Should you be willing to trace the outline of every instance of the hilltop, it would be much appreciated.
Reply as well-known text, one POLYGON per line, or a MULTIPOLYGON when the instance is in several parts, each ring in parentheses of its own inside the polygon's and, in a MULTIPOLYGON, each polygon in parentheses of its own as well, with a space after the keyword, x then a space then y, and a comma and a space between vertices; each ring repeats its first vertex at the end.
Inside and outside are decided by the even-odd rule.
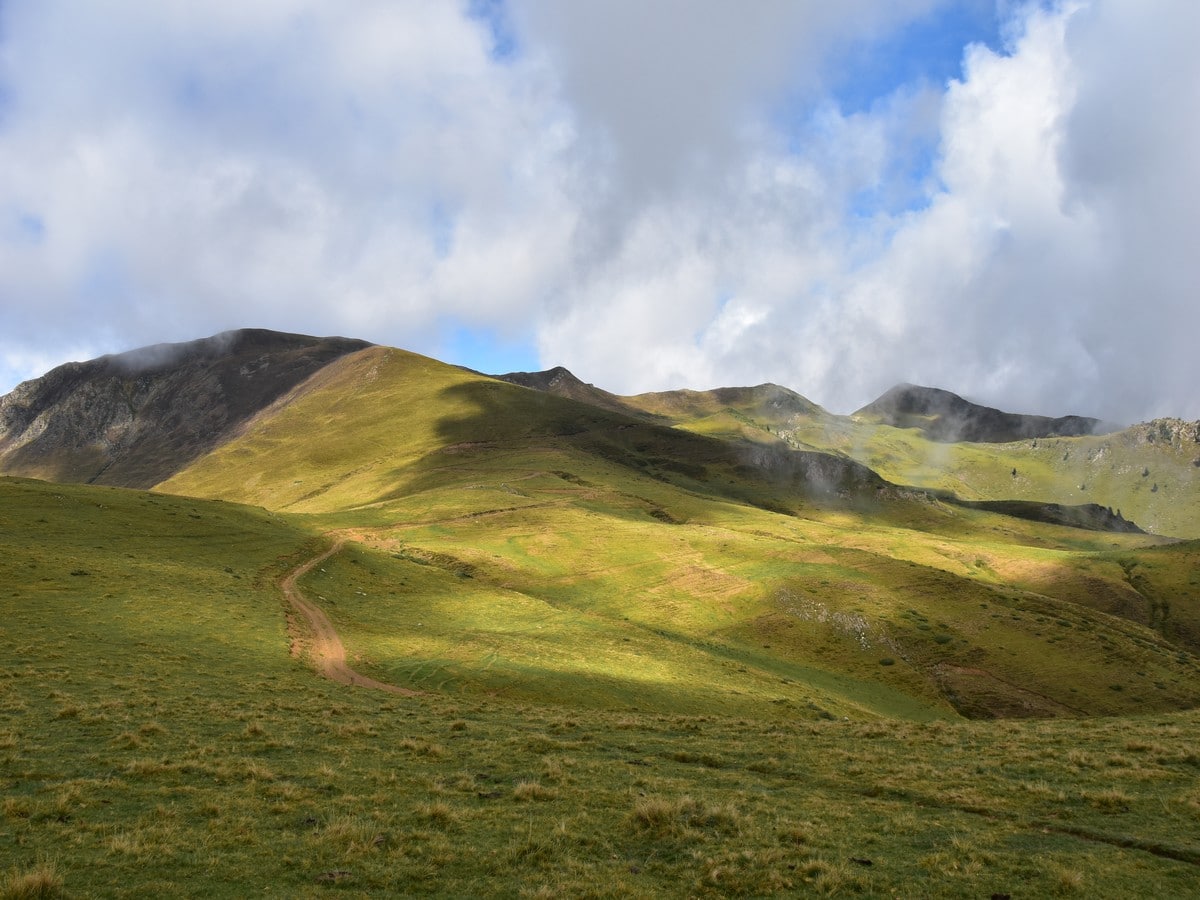
POLYGON ((499 380, 584 403, 604 409, 628 415, 639 416, 639 410, 626 402, 622 398, 582 381, 567 369, 561 366, 556 366, 548 370, 536 372, 515 372, 494 376, 499 380))
POLYGON ((163 344, 80 363, 68 363, 21 385, 0 399, 0 472, 64 481, 150 488, 229 439, 246 422, 336 358, 368 346, 367 342, 338 338, 318 338, 246 328, 187 343, 163 344))
POLYGON ((1099 419, 1070 415, 1056 418, 1010 413, 973 403, 949 391, 907 384, 901 384, 890 389, 874 401, 855 412, 853 416, 898 428, 918 428, 931 440, 948 443, 963 442, 1006 443, 1033 438, 1056 437, 1073 437, 1095 434, 1103 427, 1099 419))

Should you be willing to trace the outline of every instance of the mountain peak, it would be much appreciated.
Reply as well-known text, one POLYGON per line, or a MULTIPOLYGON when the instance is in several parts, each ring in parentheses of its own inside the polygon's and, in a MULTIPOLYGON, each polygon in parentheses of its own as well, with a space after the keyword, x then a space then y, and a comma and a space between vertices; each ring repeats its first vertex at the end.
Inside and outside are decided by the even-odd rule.
POLYGON ((231 437, 242 424, 334 360, 372 345, 367 342, 337 337, 323 338, 257 329, 241 329, 190 342, 153 345, 84 362, 67 363, 20 385, 0 400, 0 469, 8 473, 59 480, 149 488, 231 437))
POLYGON ((565 395, 567 391, 585 388, 592 386, 585 383, 563 366, 555 366, 547 370, 535 372, 515 372, 494 376, 500 380, 541 391, 565 395))
POLYGON ((628 405, 622 398, 582 381, 563 366, 556 366, 539 372, 516 372, 493 376, 499 380, 531 389, 585 403, 611 411, 642 418, 644 414, 628 405))
POLYGON ((1005 443, 1020 440, 1043 437, 1090 435, 1102 429, 1099 419, 1070 415, 1056 418, 1010 413, 974 403, 946 390, 903 383, 891 388, 874 401, 855 412, 853 416, 871 419, 900 428, 919 428, 932 440, 949 443, 962 441, 990 443, 1005 443))

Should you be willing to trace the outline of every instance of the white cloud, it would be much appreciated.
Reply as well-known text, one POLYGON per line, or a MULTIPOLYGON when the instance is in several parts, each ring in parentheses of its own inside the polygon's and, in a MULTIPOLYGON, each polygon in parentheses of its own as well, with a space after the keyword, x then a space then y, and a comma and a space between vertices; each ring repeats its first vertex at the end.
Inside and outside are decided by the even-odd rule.
POLYGON ((497 60, 486 25, 450 4, 297 0, 80 4, 56 0, 8 0, 0 8, 0 389, 51 360, 251 325, 356 336, 423 349, 446 320, 515 340, 535 333, 543 365, 564 364, 603 387, 625 391, 779 381, 841 411, 856 407, 900 379, 936 384, 1009 409, 1130 419, 1166 412, 1200 417, 1193 335, 1200 325, 1200 258, 1193 250, 1200 188, 1200 61, 1188 40, 1200 31, 1200 5, 1120 0, 1004 4, 1006 45, 967 47, 960 82, 900 84, 868 108, 846 113, 827 92, 850 48, 885 36, 938 5, 938 0, 756 3, 508 0, 517 53, 497 60))
POLYGON ((41 0, 16 0, 3 6, 0 71, 8 103, 0 119, 0 217, 8 217, 9 240, 0 240, 0 349, 9 372, 18 372, 30 346, 91 347, 92 353, 252 324, 322 333, 338 331, 401 344, 417 342, 449 315, 500 328, 528 321, 563 266, 576 212, 566 197, 571 171, 562 155, 574 136, 549 80, 534 62, 500 65, 490 58, 487 29, 450 4, 397 4, 375 0, 346 5, 287 0, 264 3, 111 3, 99 8, 41 0))
MULTIPOLYGON (((598 317, 598 297, 575 304, 569 317, 542 328, 543 355, 552 359, 583 359, 589 378, 627 390, 669 387, 667 376, 696 385, 777 380, 840 410, 853 409, 901 379, 939 385, 1009 409, 1059 414, 1073 412, 1129 420, 1160 414, 1200 416, 1200 403, 1192 388, 1200 367, 1189 347, 1200 324, 1200 260, 1188 247, 1200 225, 1193 198, 1200 195, 1200 125, 1190 111, 1199 108, 1200 65, 1189 44, 1200 11, 1163 3, 1144 9, 1112 0, 1014 8, 1003 51, 972 45, 965 53, 963 76, 935 100, 927 89, 903 90, 863 115, 844 116, 832 105, 818 106, 797 149, 761 139, 730 164, 727 182, 698 200, 695 193, 650 200, 639 214, 674 222, 685 246, 659 242, 661 272, 674 273, 681 254, 702 252, 714 276, 704 291, 663 277, 647 302, 669 309, 691 328, 640 342, 633 327, 621 342, 580 349, 598 317), (914 188, 896 173, 896 160, 915 145, 904 124, 928 119, 933 112, 940 150, 919 203, 906 213, 887 203, 866 219, 854 212, 855 197, 914 188)), ((612 285, 647 285, 645 259, 630 267, 623 249, 600 267, 608 293, 628 297, 612 285)))

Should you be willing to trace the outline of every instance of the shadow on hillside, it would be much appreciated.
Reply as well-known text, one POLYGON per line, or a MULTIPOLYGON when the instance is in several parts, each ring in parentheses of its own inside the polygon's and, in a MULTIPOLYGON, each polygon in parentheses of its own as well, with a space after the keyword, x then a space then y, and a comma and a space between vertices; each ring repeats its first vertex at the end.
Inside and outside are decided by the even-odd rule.
POLYGON ((448 458, 552 450, 583 457, 599 465, 673 485, 693 493, 741 501, 776 512, 793 513, 801 503, 816 501, 859 504, 872 501, 886 483, 864 465, 830 454, 793 450, 782 442, 732 442, 651 423, 567 399, 497 381, 474 380, 447 387, 441 394, 446 409, 471 410, 467 415, 445 415, 437 425, 443 447, 430 456, 443 466, 448 458))

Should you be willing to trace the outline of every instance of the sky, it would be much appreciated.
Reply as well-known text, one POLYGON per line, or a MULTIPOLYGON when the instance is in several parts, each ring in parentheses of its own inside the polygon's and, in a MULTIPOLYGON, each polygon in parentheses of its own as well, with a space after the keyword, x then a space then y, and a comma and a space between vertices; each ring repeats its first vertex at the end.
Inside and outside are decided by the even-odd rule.
POLYGON ((1189 0, 584 0, 106 0, 0 0, 0 393, 63 362, 245 327, 364 338, 492 373, 562 366, 614 393, 778 382, 837 412, 851 412, 900 381, 936 386, 1015 412, 1091 415, 1124 424, 1165 415, 1200 419, 1200 4, 1189 0))

